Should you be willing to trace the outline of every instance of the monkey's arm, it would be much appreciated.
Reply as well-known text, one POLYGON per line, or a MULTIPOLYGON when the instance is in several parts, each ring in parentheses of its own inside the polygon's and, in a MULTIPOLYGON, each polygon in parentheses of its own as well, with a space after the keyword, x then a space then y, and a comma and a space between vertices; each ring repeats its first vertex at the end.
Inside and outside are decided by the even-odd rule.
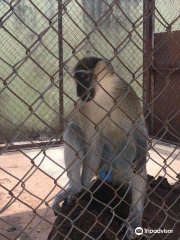
POLYGON ((88 188, 90 185, 92 181, 93 176, 97 176, 98 170, 102 156, 102 154, 104 143, 103 139, 99 136, 95 136, 97 137, 92 141, 92 139, 89 139, 89 146, 87 150, 87 155, 85 160, 83 163, 83 167, 81 179, 82 185, 86 188, 88 188))
POLYGON ((132 194, 132 198, 131 207, 127 223, 129 223, 131 227, 130 229, 129 227, 127 233, 128 239, 134 239, 137 237, 134 233, 134 229, 135 229, 142 226, 142 218, 144 207, 144 202, 146 190, 147 179, 146 166, 147 144, 147 131, 144 125, 140 125, 142 126, 137 126, 134 133, 134 138, 136 145, 136 152, 134 161, 134 168, 133 170, 134 174, 132 178, 131 176, 130 183, 132 194))
POLYGON ((83 134, 79 126, 72 122, 68 125, 66 132, 65 130, 65 132, 63 137, 64 143, 64 158, 65 166, 67 171, 67 175, 69 179, 68 186, 60 191, 55 198, 52 208, 56 210, 58 210, 59 203, 65 200, 71 201, 74 195, 81 191, 82 188, 81 183, 80 172, 82 164, 83 159, 84 161, 85 155, 85 142, 83 134))

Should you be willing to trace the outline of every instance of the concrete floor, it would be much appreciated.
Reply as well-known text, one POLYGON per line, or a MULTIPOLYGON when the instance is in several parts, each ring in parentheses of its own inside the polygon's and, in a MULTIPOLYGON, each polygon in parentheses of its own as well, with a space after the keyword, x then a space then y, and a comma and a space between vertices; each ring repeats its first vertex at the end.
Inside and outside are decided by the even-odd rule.
MULTIPOLYGON (((0 157, 1 161, 0 167, 0 183, 2 187, 0 189, 0 211, 11 199, 8 189, 12 191, 15 197, 17 197, 16 201, 12 202, 8 208, 0 216, 1 217, 0 224, 0 240, 10 239, 27 240, 46 240, 55 218, 52 211, 50 209, 46 215, 46 207, 42 200, 45 199, 50 202, 51 198, 59 191, 59 188, 54 188, 54 182, 53 178, 59 178, 59 185, 64 186, 67 182, 67 176, 63 169, 64 165, 63 146, 49 149, 43 154, 40 149, 23 150, 23 154, 19 152, 9 152, 4 154, 0 157), (38 165, 39 169, 32 164, 30 160, 34 160, 35 164, 38 165), (39 222, 43 216, 46 221, 39 222), (13 231, 12 226, 15 226, 17 229, 13 231), (32 209, 37 209, 35 214, 32 209), (22 232, 22 231, 26 233, 26 237, 22 232)), ((166 177, 171 184, 175 183, 177 180, 176 176, 180 171, 180 148, 177 148, 173 145, 166 144, 153 141, 151 150, 149 150, 147 168, 149 174, 157 177, 162 176, 166 177)))
MULTIPOLYGON (((166 177, 171 184, 175 183, 177 180, 176 176, 180 171, 180 148, 178 148, 174 145, 156 141, 155 140, 152 142, 152 146, 148 153, 147 170, 148 174, 155 176, 162 176, 166 177), (166 160, 166 165, 165 163, 166 160)), ((63 185, 67 182, 67 178, 66 174, 62 168, 65 168, 64 161, 64 157, 63 146, 59 147, 51 148, 46 151, 47 158, 46 156, 43 160, 44 154, 40 153, 40 149, 25 150, 24 152, 32 159, 35 158, 35 162, 37 165, 40 164, 40 168, 48 174, 54 178, 56 178, 62 174, 60 181, 61 185, 63 185), (53 159, 55 163, 52 162, 53 159)))

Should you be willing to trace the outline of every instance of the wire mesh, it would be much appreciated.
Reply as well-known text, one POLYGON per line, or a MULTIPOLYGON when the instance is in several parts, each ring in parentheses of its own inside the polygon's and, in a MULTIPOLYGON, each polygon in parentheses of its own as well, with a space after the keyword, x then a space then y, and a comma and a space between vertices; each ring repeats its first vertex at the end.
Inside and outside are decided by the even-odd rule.
POLYGON ((180 5, 178 0, 169 1, 165 0, 128 0, 49 0, 40 1, 36 0, 0 0, 0 152, 1 157, 0 172, 0 240, 71 239, 108 239, 180 239, 180 205, 179 126, 180 119, 179 106, 180 99, 179 74, 180 5), (98 62, 91 68, 88 62, 83 62, 83 58, 92 56, 101 58, 102 69, 97 70, 98 62), (52 204, 60 190, 59 207, 54 210, 52 204), (80 71, 74 68, 78 62, 82 65, 80 71), (90 87, 88 82, 89 76, 93 76, 90 87), (144 125, 144 119, 147 124, 147 134, 144 125), (148 177, 146 179, 145 168, 147 168, 148 177), (82 91, 84 95, 79 94, 78 89, 82 91), (55 219, 54 212, 58 215, 55 219))

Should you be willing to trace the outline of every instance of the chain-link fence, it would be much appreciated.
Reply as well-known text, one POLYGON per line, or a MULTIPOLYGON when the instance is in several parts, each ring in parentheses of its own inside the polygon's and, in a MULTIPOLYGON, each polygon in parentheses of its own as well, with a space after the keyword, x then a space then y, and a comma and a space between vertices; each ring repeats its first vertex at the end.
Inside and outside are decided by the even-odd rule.
POLYGON ((180 88, 178 83, 180 68, 180 1, 154 0, 42 0, 0 0, 0 172, 0 239, 18 240, 71 239, 79 240, 96 239, 106 240, 113 239, 180 239, 180 175, 179 154, 180 132, 179 128, 180 118, 180 88))

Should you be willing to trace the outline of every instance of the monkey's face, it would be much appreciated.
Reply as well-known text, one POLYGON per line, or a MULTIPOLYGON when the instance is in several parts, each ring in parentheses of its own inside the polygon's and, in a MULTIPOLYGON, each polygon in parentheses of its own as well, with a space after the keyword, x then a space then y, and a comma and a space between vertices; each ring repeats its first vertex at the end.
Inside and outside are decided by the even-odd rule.
POLYGON ((83 100, 81 101, 86 101, 86 102, 90 101, 94 98, 95 94, 95 88, 93 87, 93 83, 94 75, 91 71, 81 70, 76 72, 75 71, 74 77, 77 81, 77 96, 81 98, 83 100))

